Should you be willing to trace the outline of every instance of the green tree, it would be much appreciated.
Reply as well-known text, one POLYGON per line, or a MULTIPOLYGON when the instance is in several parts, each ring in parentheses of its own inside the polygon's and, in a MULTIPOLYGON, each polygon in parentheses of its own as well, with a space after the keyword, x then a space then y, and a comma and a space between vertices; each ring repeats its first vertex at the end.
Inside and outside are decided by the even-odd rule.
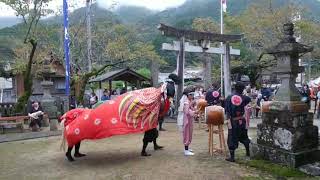
POLYGON ((27 1, 23 0, 0 0, 3 3, 11 7, 15 11, 16 15, 22 17, 24 28, 23 26, 25 36, 23 42, 26 46, 29 45, 31 49, 29 55, 28 60, 26 64, 26 69, 23 73, 24 77, 24 81, 25 93, 18 99, 18 103, 16 107, 16 112, 21 112, 25 106, 28 100, 32 93, 32 86, 33 82, 32 71, 32 66, 38 43, 38 37, 37 39, 38 31, 37 33, 39 20, 43 17, 53 12, 53 11, 47 8, 50 0, 31 0, 27 1))
MULTIPOLYGON (((151 68, 158 65, 153 65, 153 63, 158 63, 160 64, 165 62, 157 53, 153 45, 149 43, 144 42, 140 40, 138 34, 134 28, 120 24, 114 24, 116 25, 109 26, 107 30, 103 31, 97 29, 93 42, 94 42, 105 48, 103 52, 101 52, 108 60, 103 63, 99 63, 95 64, 93 71, 89 72, 85 71, 85 68, 78 67, 74 74, 72 80, 72 86, 75 91, 77 101, 82 103, 84 94, 85 87, 90 79, 101 74, 107 70, 111 70, 112 68, 116 67, 120 68, 125 66, 130 67, 137 69, 143 68, 151 65, 151 68), (95 39, 99 37, 99 40, 95 39)), ((82 49, 76 53, 82 53, 85 55, 83 51, 84 48, 80 48, 82 49)), ((80 42, 83 40, 79 39, 74 42, 80 42)), ((151 74, 154 74, 155 70, 153 70, 151 74)), ((82 33, 82 30, 78 31, 82 33)), ((82 36, 78 37, 81 38, 82 36)))
POLYGON ((137 71, 137 72, 142 75, 149 78, 151 77, 151 73, 150 69, 146 68, 142 68, 137 71))
MULTIPOLYGON (((275 46, 280 41, 283 36, 283 24, 294 19, 295 16, 299 14, 303 14, 303 9, 294 4, 287 4, 286 6, 278 7, 274 5, 274 1, 259 1, 249 6, 248 9, 238 16, 226 18, 226 24, 236 32, 241 32, 245 34, 245 38, 240 46, 242 51, 241 53, 240 62, 233 70, 234 73, 245 74, 249 76, 252 84, 256 84, 262 70, 269 68, 275 65, 276 61, 273 57, 265 56, 261 59, 259 58, 264 49, 275 46)), ((296 35, 301 35, 302 39, 301 43, 315 45, 315 50, 311 55, 314 57, 319 57, 319 33, 317 30, 320 25, 307 19, 303 19, 295 22, 296 26, 296 35)))

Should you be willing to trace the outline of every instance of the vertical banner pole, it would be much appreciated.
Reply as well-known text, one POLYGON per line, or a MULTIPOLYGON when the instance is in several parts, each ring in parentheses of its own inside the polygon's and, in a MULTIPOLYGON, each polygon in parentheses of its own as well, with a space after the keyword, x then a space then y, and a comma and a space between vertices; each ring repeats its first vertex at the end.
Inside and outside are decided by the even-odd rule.
MULTIPOLYGON (((64 53, 65 61, 66 77, 65 81, 66 89, 66 95, 68 99, 68 103, 69 101, 67 108, 69 110, 71 106, 72 100, 72 99, 70 95, 70 51, 70 40, 68 31, 69 25, 68 8, 68 4, 67 0, 63 0, 63 9, 64 29, 64 53)), ((76 104, 75 105, 76 107, 76 104)))
POLYGON ((68 31, 69 22, 68 15, 68 4, 67 0, 63 0, 63 6, 64 24, 64 48, 65 66, 65 82, 66 96, 69 97, 70 97, 70 61, 69 63, 70 59, 69 49, 70 41, 68 31))

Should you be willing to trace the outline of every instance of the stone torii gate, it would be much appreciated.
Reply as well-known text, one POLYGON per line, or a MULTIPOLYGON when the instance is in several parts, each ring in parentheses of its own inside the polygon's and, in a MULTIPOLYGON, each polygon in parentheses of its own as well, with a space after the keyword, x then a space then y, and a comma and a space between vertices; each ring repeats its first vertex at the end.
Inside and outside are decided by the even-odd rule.
MULTIPOLYGON (((225 55, 225 51, 224 47, 214 48, 209 46, 211 45, 209 44, 203 46, 207 46, 205 50, 202 46, 197 46, 193 45, 188 42, 186 42, 184 51, 186 52, 195 53, 199 53, 216 54, 220 54, 225 55)), ((179 52, 180 50, 180 42, 178 41, 174 41, 173 44, 165 43, 162 44, 162 50, 175 51, 179 52)), ((211 67, 212 64, 207 62, 207 59, 206 62, 207 63, 211 66, 209 67, 206 68, 204 75, 205 84, 205 88, 209 88, 211 85, 211 79, 209 82, 208 79, 211 78, 211 73, 212 69, 211 67)), ((240 50, 238 49, 233 49, 231 46, 230 49, 230 55, 240 55, 240 50)), ((179 66, 177 62, 177 67, 179 66)))
POLYGON ((177 38, 181 42, 174 42, 173 45, 165 43, 163 45, 163 50, 179 51, 177 66, 178 78, 182 79, 182 83, 178 84, 177 96, 179 100, 182 96, 184 84, 183 80, 184 80, 185 53, 186 52, 211 53, 220 54, 224 54, 224 84, 225 96, 229 95, 231 92, 230 64, 230 54, 236 55, 240 55, 240 50, 230 48, 229 43, 234 42, 240 41, 242 39, 242 35, 228 35, 211 33, 177 29, 163 24, 160 24, 158 28, 164 36, 177 38), (224 42, 224 48, 210 48, 210 42, 224 42), (192 40, 196 40, 202 46, 193 46, 188 43, 185 43, 185 39, 192 40))

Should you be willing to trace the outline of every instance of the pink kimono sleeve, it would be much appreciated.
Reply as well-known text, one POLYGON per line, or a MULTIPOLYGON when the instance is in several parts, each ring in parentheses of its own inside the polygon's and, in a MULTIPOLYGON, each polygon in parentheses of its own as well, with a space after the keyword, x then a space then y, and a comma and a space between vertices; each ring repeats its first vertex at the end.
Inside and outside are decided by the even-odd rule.
POLYGON ((195 112, 191 109, 190 104, 191 103, 185 103, 184 108, 184 114, 189 118, 193 117, 195 112))

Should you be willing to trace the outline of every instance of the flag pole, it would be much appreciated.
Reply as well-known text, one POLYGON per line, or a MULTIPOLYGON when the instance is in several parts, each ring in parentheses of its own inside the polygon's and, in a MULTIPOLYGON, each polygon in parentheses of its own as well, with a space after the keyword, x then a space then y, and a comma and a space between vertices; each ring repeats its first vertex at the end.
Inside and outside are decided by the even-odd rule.
MULTIPOLYGON (((65 92, 67 97, 70 97, 70 65, 69 49, 70 41, 68 31, 69 22, 68 15, 68 4, 67 0, 63 0, 63 6, 64 24, 64 48, 65 66, 65 92)), ((69 104, 70 102, 70 98, 69 99, 69 104)))
MULTIPOLYGON (((223 76, 224 72, 223 74, 224 65, 223 61, 224 57, 223 59, 223 54, 221 54, 220 56, 221 60, 220 58, 221 64, 221 94, 224 95, 224 83, 223 78, 224 80, 223 76)), ((225 33, 224 32, 224 24, 223 20, 224 22, 223 13, 223 1, 225 0, 220 0, 221 10, 220 8, 221 18, 220 24, 221 30, 221 34, 225 33)), ((223 48, 223 42, 221 42, 221 48, 223 48)))

